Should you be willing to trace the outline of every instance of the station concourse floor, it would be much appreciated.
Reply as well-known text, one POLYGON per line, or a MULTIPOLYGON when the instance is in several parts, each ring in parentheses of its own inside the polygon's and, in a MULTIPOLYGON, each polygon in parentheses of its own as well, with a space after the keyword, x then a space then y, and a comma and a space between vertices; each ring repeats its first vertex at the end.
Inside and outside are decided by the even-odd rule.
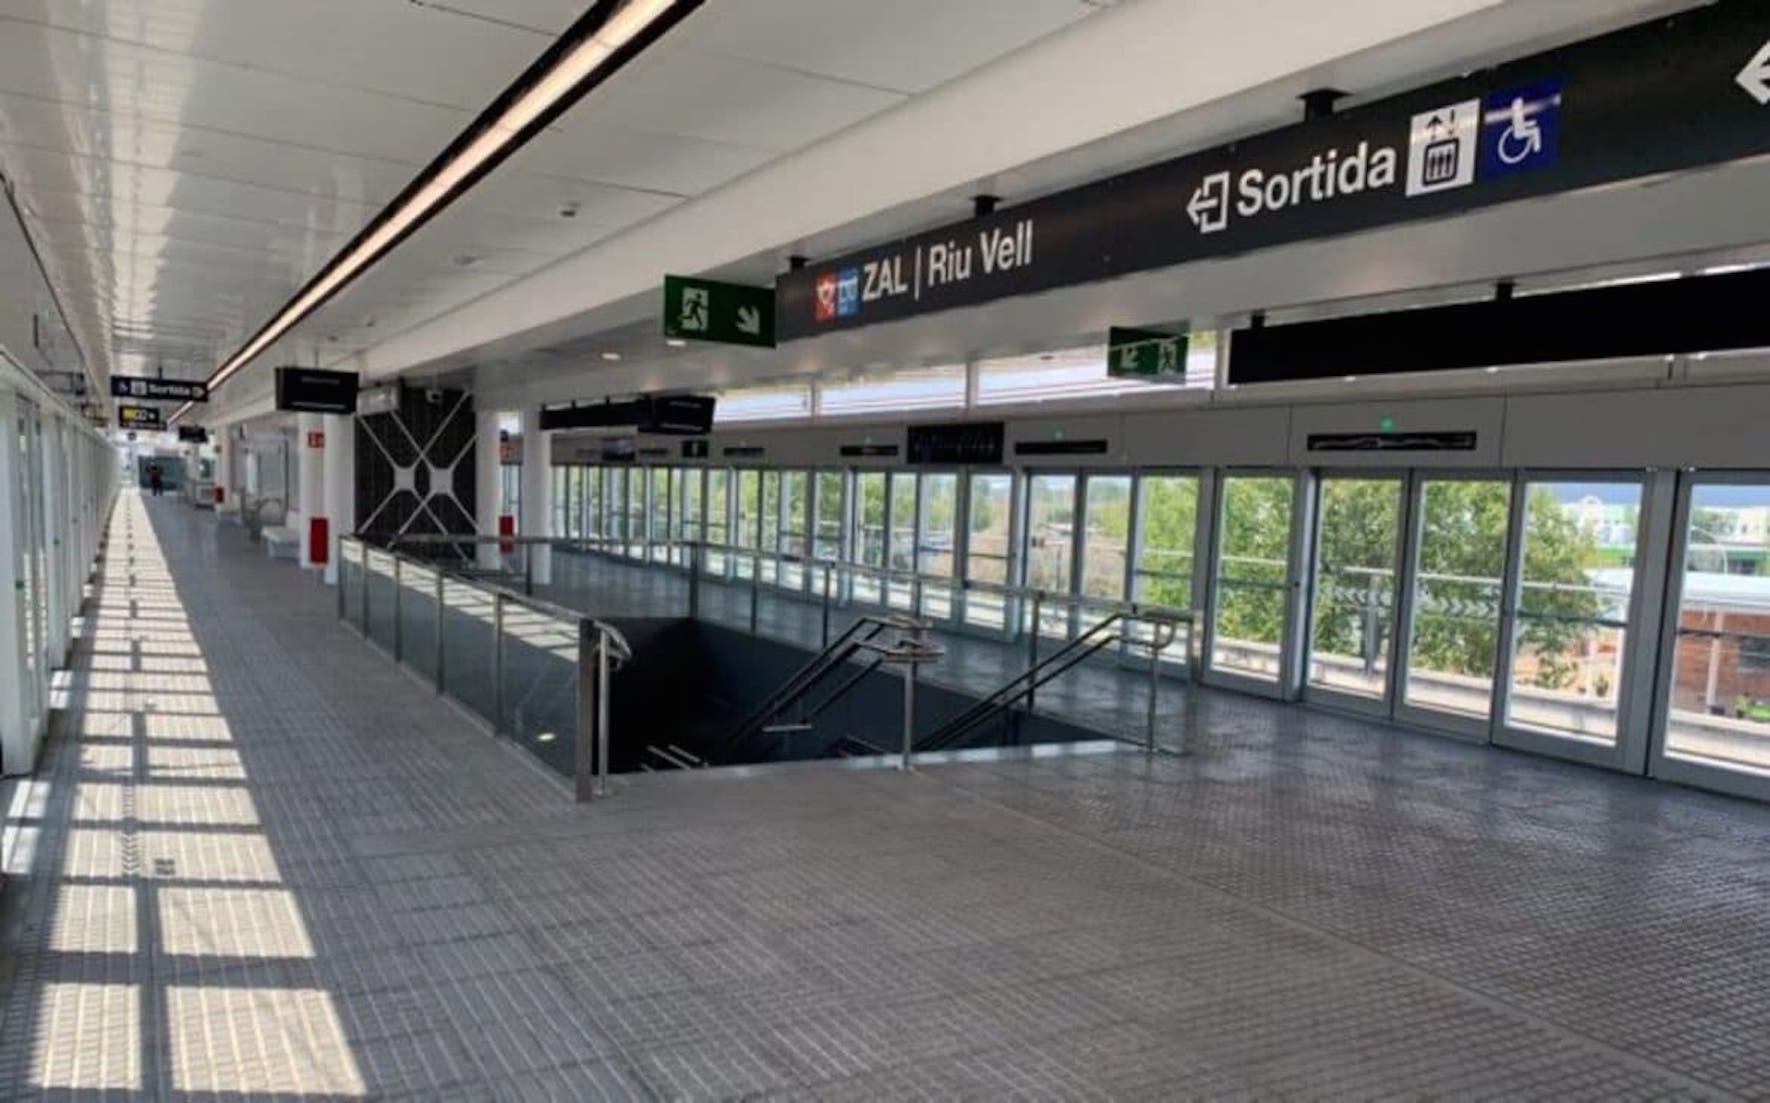
POLYGON ((575 806, 558 784, 337 623, 329 591, 204 512, 123 494, 55 734, 33 782, 17 788, 6 815, 8 879, 0 895, 0 1099, 785 1099, 1556 1098, 1770 1098, 1770 808, 1201 690, 1178 705, 1202 731, 1186 759, 1126 753, 943 765, 914 772, 802 769, 750 776, 642 775, 599 804, 575 806))

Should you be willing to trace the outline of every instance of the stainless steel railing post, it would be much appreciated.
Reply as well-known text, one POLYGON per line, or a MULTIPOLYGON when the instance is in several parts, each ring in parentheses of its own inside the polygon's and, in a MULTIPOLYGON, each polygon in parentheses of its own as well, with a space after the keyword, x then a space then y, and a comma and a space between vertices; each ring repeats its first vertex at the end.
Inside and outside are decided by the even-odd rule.
POLYGON ((444 688, 445 645, 444 640, 444 607, 445 593, 443 572, 439 566, 434 573, 435 628, 434 633, 434 675, 436 692, 442 693, 444 688))
POLYGON ((688 588, 688 616, 691 620, 699 618, 699 611, 702 551, 700 543, 689 543, 684 546, 689 573, 688 588))
MULTIPOLYGON (((1028 671, 1037 668, 1039 661, 1039 638, 1041 629, 1042 609, 1042 591, 1035 590, 1033 596, 1031 627, 1028 639, 1028 671)), ((1034 705, 1035 687, 1029 687, 1026 697, 1026 711, 1031 712, 1034 705)))
POLYGON ((504 687, 503 683, 505 640, 504 626, 505 614, 505 600, 502 592, 493 592, 493 626, 494 630, 493 651, 493 729, 495 734, 503 734, 504 700, 504 687))
POLYGON ((749 630, 752 635, 758 634, 758 626, 760 581, 760 556, 752 556, 752 565, 749 618, 749 630))
POLYGON ((822 608, 821 613, 821 647, 828 648, 830 641, 831 596, 831 566, 826 563, 823 567, 822 608))
POLYGON ((1151 633, 1149 643, 1150 657, 1145 748, 1146 753, 1153 754, 1156 749, 1156 726, 1158 713, 1160 649, 1155 625, 1152 623, 1147 625, 1151 633))
POLYGON ((345 620, 347 615, 347 561, 345 555, 345 544, 340 540, 338 551, 338 556, 337 605, 337 615, 339 620, 345 620))
POLYGON ((532 597, 534 592, 533 583, 533 566, 534 554, 536 545, 530 544, 524 544, 522 550, 524 573, 524 594, 532 597))
POLYGON ((597 648, 597 689, 596 693, 597 711, 597 770, 596 795, 606 797, 609 793, 608 781, 610 746, 610 671, 607 631, 599 626, 597 648))
POLYGON ((575 797, 579 802, 594 798, 597 770, 597 704, 595 700, 597 688, 591 650, 600 649, 600 637, 594 622, 586 619, 579 622, 576 698, 575 797))
POLYGON ((372 638, 369 622, 369 574, 371 554, 367 544, 360 548, 362 555, 361 561, 359 605, 361 616, 361 626, 363 634, 366 639, 372 638))
POLYGON ((912 770, 914 734, 916 663, 911 662, 904 667, 903 715, 902 726, 902 745, 899 769, 905 772, 912 770))
POLYGON ((396 663, 403 659, 402 588, 401 560, 397 553, 389 553, 393 555, 392 564, 393 607, 392 650, 396 663))

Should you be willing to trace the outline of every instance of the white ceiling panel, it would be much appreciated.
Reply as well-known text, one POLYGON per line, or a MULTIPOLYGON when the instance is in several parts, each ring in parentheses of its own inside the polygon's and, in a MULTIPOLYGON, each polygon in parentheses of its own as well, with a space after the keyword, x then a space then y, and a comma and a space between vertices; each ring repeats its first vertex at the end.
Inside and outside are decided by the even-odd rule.
POLYGON ((562 33, 590 7, 591 0, 410 0, 415 3, 462 17, 484 20, 521 28, 552 36, 562 33))
POLYGON ((107 0, 75 4, 64 0, 10 0, 0 12, 0 21, 59 28, 86 42, 105 44, 107 51, 126 48, 176 67, 195 64, 235 68, 476 112, 534 57, 546 39, 514 26, 464 18, 441 7, 390 0, 107 0), (402 48, 416 39, 426 44, 424 51, 402 48), (439 55, 451 59, 447 67, 435 64, 439 55))
MULTIPOLYGON (((0 160, 98 376, 115 366, 166 362, 168 369, 202 375, 235 351, 589 6, 589 0, 0 0, 0 160)), ((273 355, 306 359, 426 322, 883 110, 1087 14, 1085 0, 902 0, 723 0, 702 7, 296 331, 273 355)))
POLYGON ((695 196, 765 163, 775 155, 768 149, 741 145, 732 140, 715 140, 651 131, 624 124, 593 99, 571 114, 558 138, 532 143, 518 154, 520 170, 559 177, 575 177, 618 187, 656 192, 675 197, 695 196))
MULTIPOLYGON (((634 128, 782 152, 797 148, 902 101, 901 93, 826 80, 807 74, 689 50, 667 40, 656 48, 659 52, 598 91, 595 110, 634 128)), ((564 128, 569 139, 573 132, 569 117, 564 128)))
POLYGON ((711 5, 705 15, 683 29, 682 44, 697 50, 743 59, 784 70, 908 94, 922 92, 1080 19, 1099 6, 1082 0, 911 0, 822 0, 808 19, 804 0, 745 0, 740 4, 711 5))

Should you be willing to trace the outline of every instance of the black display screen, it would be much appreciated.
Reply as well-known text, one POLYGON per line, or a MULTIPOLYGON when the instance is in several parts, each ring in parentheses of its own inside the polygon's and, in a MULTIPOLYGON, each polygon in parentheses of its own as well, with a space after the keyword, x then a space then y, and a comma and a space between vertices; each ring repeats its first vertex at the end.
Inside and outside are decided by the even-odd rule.
POLYGON ((1005 422, 968 422, 909 426, 907 438, 907 461, 913 464, 993 465, 1003 462, 1005 442, 1005 422))

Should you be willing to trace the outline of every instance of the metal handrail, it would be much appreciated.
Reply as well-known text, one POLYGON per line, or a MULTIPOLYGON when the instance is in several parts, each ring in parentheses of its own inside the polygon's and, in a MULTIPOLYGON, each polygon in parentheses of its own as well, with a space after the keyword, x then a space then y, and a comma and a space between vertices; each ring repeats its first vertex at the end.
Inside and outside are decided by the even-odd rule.
MULTIPOLYGON (((985 593, 1060 606, 1097 609, 1105 613, 1120 612, 1148 620, 1164 620, 1191 625, 1197 619, 1192 611, 1157 603, 1095 597, 1035 587, 1013 585, 869 565, 850 560, 827 559, 765 549, 701 541, 634 541, 609 537, 581 538, 427 534, 415 534, 401 538, 402 542, 417 544, 493 544, 577 548, 608 555, 608 548, 625 549, 641 542, 646 548, 685 549, 760 562, 765 561, 819 571, 831 570, 894 582, 927 583, 968 592, 985 593)), ((648 555, 644 564, 682 568, 682 563, 653 564, 648 555)))
MULTIPOLYGON (((587 621, 612 638, 623 661, 632 657, 632 651, 623 633, 615 626, 579 610, 508 587, 487 582, 483 577, 459 574, 436 562, 403 554, 393 549, 368 542, 356 536, 343 536, 340 543, 352 544, 424 569, 437 571, 462 584, 490 594, 502 595, 507 601, 574 623, 587 621)), ((406 537, 401 542, 416 543, 438 543, 446 540, 428 540, 406 537)))
MULTIPOLYGON (((445 691, 446 650, 443 622, 447 607, 445 578, 491 598, 493 643, 493 700, 491 724, 495 733, 502 734, 504 713, 504 660, 506 609, 512 605, 574 627, 577 644, 577 711, 576 796, 581 800, 608 794, 610 718, 609 711, 610 673, 633 658, 632 646, 616 626, 577 610, 472 577, 450 574, 444 565, 410 556, 349 535, 340 538, 340 556, 345 558, 347 549, 356 548, 361 582, 359 597, 364 636, 371 636, 368 611, 371 558, 378 555, 390 560, 394 597, 393 659, 401 662, 404 645, 400 607, 405 586, 400 576, 405 565, 433 572, 436 625, 433 639, 435 688, 439 694, 445 691)), ((339 582, 338 617, 348 621, 344 579, 339 582)))
MULTIPOLYGON (((746 740, 761 732, 796 702, 807 696, 830 674, 840 669, 859 651, 866 650, 879 654, 878 636, 889 629, 924 634, 928 628, 921 622, 908 617, 867 615, 856 618, 841 635, 790 676, 759 706, 751 711, 726 739, 721 748, 721 757, 726 758, 746 740)), ((859 674, 849 678, 819 702, 810 715, 815 717, 858 684, 884 657, 881 653, 879 659, 863 668, 859 674)))
POLYGON ((1041 659, 982 700, 969 707, 925 738, 918 747, 923 750, 941 750, 980 724, 1024 700, 1030 710, 1035 691, 1105 648, 1119 642, 1149 650, 1151 657, 1151 681, 1146 720, 1145 749, 1152 752, 1156 749, 1155 730, 1157 707, 1155 664, 1161 652, 1173 642, 1178 627, 1169 622, 1151 620, 1152 634, 1148 641, 1137 640, 1116 629, 1123 622, 1140 618, 1115 612, 1068 641, 1056 651, 1041 659))

